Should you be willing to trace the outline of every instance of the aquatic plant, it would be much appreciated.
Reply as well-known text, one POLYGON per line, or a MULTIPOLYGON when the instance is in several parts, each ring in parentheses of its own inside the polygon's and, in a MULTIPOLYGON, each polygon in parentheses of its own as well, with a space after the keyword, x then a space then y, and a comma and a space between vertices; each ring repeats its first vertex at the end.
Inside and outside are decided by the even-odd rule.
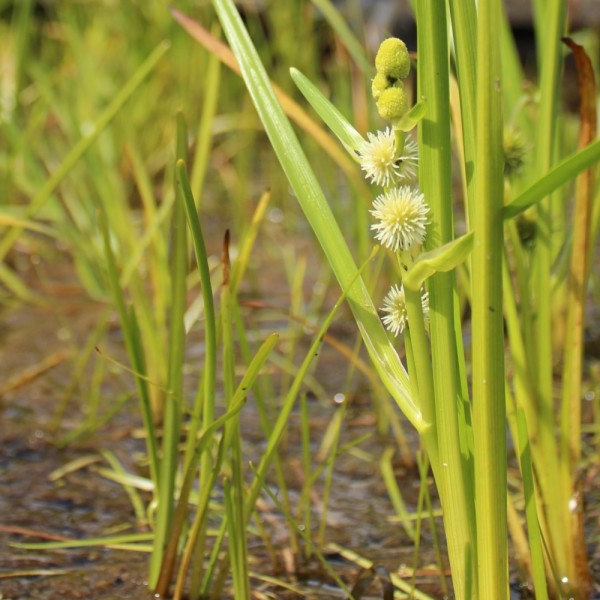
MULTIPOLYGON (((259 536, 274 566, 279 559, 260 516, 258 498, 265 496, 287 526, 289 557, 315 559, 346 596, 360 598, 365 582, 352 587, 325 557, 327 515, 337 457, 364 441, 340 442, 348 401, 339 393, 317 457, 303 388, 319 388, 310 372, 336 313, 347 302, 373 367, 359 357, 360 345, 342 349, 350 367, 368 376, 378 431, 392 430, 396 444, 374 457, 404 532, 419 550, 421 522, 427 511, 435 520, 426 485, 431 468, 440 497, 455 596, 462 598, 507 598, 509 530, 523 574, 537 596, 587 598, 590 585, 583 522, 581 373, 586 291, 600 211, 590 205, 596 189, 592 170, 600 155, 596 134, 593 72, 582 48, 570 40, 580 78, 582 131, 576 152, 560 104, 561 35, 565 32, 566 1, 538 2, 534 16, 539 54, 539 91, 528 95, 500 0, 414 2, 419 44, 415 50, 397 38, 384 39, 373 62, 329 0, 312 0, 335 33, 344 60, 324 64, 302 1, 269 3, 265 14, 240 17, 232 0, 212 0, 230 47, 179 11, 175 19, 211 52, 192 56, 188 40, 160 5, 143 7, 145 14, 165 12, 149 37, 132 4, 122 7, 127 51, 108 77, 100 77, 83 48, 115 49, 103 27, 82 28, 86 18, 77 6, 55 3, 61 17, 41 46, 53 56, 58 38, 69 50, 61 68, 28 67, 31 1, 15 4, 16 43, 14 85, 2 89, 3 132, 15 159, 2 163, 4 180, 30 202, 2 208, 1 258, 44 235, 68 249, 83 287, 106 308, 75 364, 75 385, 106 328, 111 311, 118 314, 130 366, 117 365, 135 380, 146 445, 145 478, 127 472, 112 453, 103 453, 110 467, 100 473, 122 483, 146 532, 29 546, 117 545, 150 553, 149 584, 155 593, 176 597, 249 597, 256 580, 302 592, 298 586, 253 570, 248 539, 259 536), (334 272, 339 284, 337 303, 323 310, 324 291, 312 295, 310 319, 304 315, 301 291, 307 263, 277 241, 275 254, 285 256, 291 299, 283 341, 248 324, 238 293, 271 196, 281 205, 272 210, 289 230, 300 221, 285 180, 265 157, 257 119, 233 75, 221 73, 220 61, 241 74, 293 192, 322 247, 327 264, 319 265, 321 284, 334 272), (408 513, 392 466, 395 453, 408 454, 399 412, 420 435, 419 467, 422 481, 416 517, 408 513), (206 248, 207 169, 211 160, 228 225, 242 230, 234 243, 224 234, 220 262, 206 248), (300 415, 302 482, 296 506, 289 497, 280 445, 296 404, 300 415), (255 404, 263 439, 256 465, 245 460, 241 421, 248 394, 255 404), (186 365, 184 353, 190 328, 202 334, 203 362, 186 365), (255 163, 266 164, 267 191, 250 214, 247 201, 255 195, 255 163), (293 99, 294 83, 333 133, 330 137, 293 99), (318 480, 324 482, 318 524, 310 501, 318 480), (182 100, 192 128, 172 114, 182 100), (288 118, 297 123, 310 158, 306 157, 288 118), (518 466, 520 477, 507 478, 507 456, 518 466), (507 421, 516 457, 510 457, 506 441, 507 421), (254 45, 269 64, 270 82, 254 45), (78 86, 60 81, 74 71, 78 86), (136 488, 150 492, 145 505, 136 488), (29 88, 24 84, 30 71, 36 77, 29 88), (302 350, 298 331, 310 341, 302 350), (473 334, 463 339, 465 322, 473 334)), ((60 438, 63 445, 110 420, 120 403, 100 414, 98 402, 106 358, 96 362, 84 424, 60 438)), ((10 262, 0 268, 0 280, 15 298, 41 302, 10 262)), ((421 599, 417 584, 391 574, 386 584, 421 599)), ((194 7, 196 17, 218 30, 211 6, 194 7)), ((69 402, 67 393, 57 412, 55 430, 69 402)), ((354 555, 352 560, 370 572, 373 563, 354 555)), ((439 558, 440 586, 449 594, 439 558)))
MULTIPOLYGON (((581 393, 564 397, 562 415, 562 450, 555 440, 551 385, 551 258, 557 247, 550 237, 550 193, 598 160, 598 141, 548 172, 557 148, 555 134, 560 40, 564 27, 565 2, 555 1, 550 9, 550 30, 544 29, 541 58, 541 103, 537 122, 536 159, 529 173, 531 185, 519 194, 506 189, 502 107, 521 79, 515 62, 502 66, 500 56, 514 49, 500 1, 470 2, 449 2, 461 105, 451 107, 447 8, 445 2, 416 3, 418 105, 411 110, 402 80, 410 71, 405 46, 400 40, 386 40, 379 50, 371 88, 380 116, 390 121, 395 134, 394 146, 384 132, 365 140, 300 72, 291 70, 295 83, 353 157, 361 160, 368 179, 387 186, 398 176, 390 154, 401 155, 406 133, 418 123, 420 192, 429 206, 427 236, 410 236, 397 224, 399 210, 390 217, 390 206, 397 206, 399 192, 386 191, 374 211, 380 220, 376 226, 381 241, 395 252, 411 242, 424 242, 424 253, 400 262, 409 328, 404 328, 410 378, 382 335, 369 292, 359 279, 348 290, 348 300, 367 348, 386 387, 420 435, 429 457, 442 503, 456 597, 505 598, 508 592, 507 499, 506 400, 510 400, 509 418, 523 476, 531 550, 531 569, 537 597, 547 597, 547 588, 584 599, 590 587, 589 574, 581 563, 585 541, 569 510, 579 493, 574 475, 580 451, 580 411, 567 408, 581 404, 581 393), (526 312, 519 319, 510 287, 505 247, 523 258, 523 249, 509 220, 533 205, 538 209, 536 243, 530 263, 520 258, 516 270, 521 299, 538 315, 533 329, 526 312), (452 197, 451 110, 463 117, 455 132, 461 142, 460 164, 469 233, 462 238, 455 235, 452 197), (463 289, 472 312, 472 374, 469 386, 461 329, 455 270, 460 267, 471 283, 463 289), (508 324, 517 393, 516 404, 506 383, 504 321, 508 324), (425 283, 429 296, 429 338, 425 332, 420 288, 425 283), (540 534, 547 540, 545 554, 539 546, 540 534), (517 351, 525 346, 534 351, 528 355, 517 351), (503 97, 503 82, 510 91, 503 97), (532 468, 538 479, 533 486, 532 468)), ((243 24, 230 0, 213 1, 270 141, 343 290, 356 270, 347 247, 308 163, 274 95, 243 24)), ((589 218, 577 235, 583 236, 582 255, 589 256, 589 218)), ((582 346, 576 342, 566 357, 581 356, 582 346)), ((572 366, 568 376, 579 382, 580 374, 572 366)), ((405 320, 394 319, 394 329, 400 330, 405 320)), ((572 248, 569 236, 562 237, 565 248, 572 248)), ((580 284, 577 305, 585 298, 580 284)))

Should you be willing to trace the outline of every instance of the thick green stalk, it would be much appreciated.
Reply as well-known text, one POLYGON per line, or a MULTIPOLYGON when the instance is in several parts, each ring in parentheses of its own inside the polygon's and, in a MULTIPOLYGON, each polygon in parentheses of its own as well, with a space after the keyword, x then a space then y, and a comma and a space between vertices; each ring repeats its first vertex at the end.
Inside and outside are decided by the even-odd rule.
POLYGON ((508 595, 506 432, 506 417, 504 387, 504 342, 502 300, 503 225, 502 220, 503 194, 502 103, 500 53, 498 38, 493 31, 500 18, 500 0, 485 0, 479 3, 478 17, 476 143, 478 160, 475 166, 474 247, 472 259, 472 277, 473 423, 475 472, 481 475, 475 479, 478 562, 478 598, 489 600, 506 600, 508 595))
MULTIPOLYGON (((453 273, 438 273, 429 279, 430 309, 430 326, 439 456, 438 465, 432 464, 443 504, 444 518, 456 597, 465 599, 468 582, 472 580, 469 557, 475 556, 475 531, 468 461, 460 452, 458 417, 457 407, 460 400, 459 366, 455 340, 456 330, 460 328, 460 323, 454 320, 454 290, 455 282, 453 273)), ((419 128, 420 154, 420 187, 433 212, 427 239, 428 249, 453 240, 451 160, 448 51, 446 8, 444 0, 433 0, 429 2, 417 2, 416 9, 418 36, 418 93, 427 99, 427 113, 419 128)))
POLYGON ((409 326, 405 333, 405 343, 408 355, 410 349, 411 358, 408 363, 410 380, 417 391, 416 395, 419 399, 424 418, 432 423, 432 427, 423 434, 424 441, 426 446, 429 459, 432 465, 439 466, 439 452, 437 434, 437 427, 435 419, 435 396, 433 384, 433 375, 429 345, 427 339, 420 290, 412 291, 409 287, 404 288, 409 326))
MULTIPOLYGON (((533 302, 536 309, 534 333, 536 354, 533 372, 537 374, 537 398, 539 413, 538 417, 543 455, 550 459, 537 465, 537 475, 551 536, 547 543, 560 578, 573 571, 568 566, 570 552, 566 551, 569 525, 568 491, 561 488, 559 473, 554 467, 558 449, 554 437, 555 424, 552 373, 551 273, 552 257, 552 227, 550 198, 546 198, 539 205, 536 223, 536 239, 534 260, 536 265, 533 302)), ((559 83, 562 59, 560 37, 564 34, 566 19, 566 0, 548 0, 544 5, 542 26, 541 11, 537 10, 538 21, 536 31, 539 51, 540 77, 540 99, 536 141, 535 175, 540 178, 548 172, 553 163, 560 94, 559 83)))
MULTIPOLYGON (((555 144, 559 94, 559 80, 562 56, 559 41, 564 32, 566 11, 566 2, 562 0, 548 0, 545 12, 546 18, 544 31, 537 31, 543 42, 543 51, 540 57, 540 102, 537 129, 535 170, 538 177, 544 175, 549 169, 553 161, 553 149, 555 144)), ((537 277, 537 287, 538 303, 536 336, 537 340, 537 368, 539 393, 542 404, 543 418, 548 418, 547 427, 553 430, 552 392, 551 319, 549 298, 551 259, 551 239, 552 224, 550 220, 551 213, 549 199, 547 198, 540 203, 537 220, 536 255, 538 264, 537 277)))

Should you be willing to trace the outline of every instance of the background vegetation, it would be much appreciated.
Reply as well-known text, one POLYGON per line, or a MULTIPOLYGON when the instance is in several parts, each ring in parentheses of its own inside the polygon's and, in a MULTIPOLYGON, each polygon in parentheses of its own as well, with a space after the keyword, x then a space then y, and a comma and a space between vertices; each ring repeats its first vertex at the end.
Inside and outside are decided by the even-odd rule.
MULTIPOLYGON (((109 458, 105 474, 126 487, 141 530, 100 541, 150 552, 150 588, 182 598, 187 585, 192 597, 250 597, 258 584, 306 593, 294 577, 303 561, 320 563, 324 579, 359 599, 376 578, 369 560, 350 555, 367 575, 356 581, 327 562, 327 515, 338 462, 348 456, 370 464, 381 480, 403 530, 416 547, 413 576, 419 563, 421 520, 433 519, 426 461, 398 408, 403 368, 394 364, 392 345, 404 356, 403 344, 357 318, 389 363, 372 368, 345 301, 355 302, 359 276, 378 307, 397 270, 382 250, 373 258, 369 210, 374 195, 353 160, 327 131, 295 86, 288 69, 295 67, 317 86, 362 135, 383 127, 370 96, 374 49, 365 46, 365 21, 358 2, 346 2, 337 10, 326 0, 240 3, 243 22, 258 53, 254 56, 227 2, 178 2, 176 8, 202 26, 177 21, 163 2, 59 1, 0 2, 1 21, 0 240, 0 292, 7 320, 16 305, 54 306, 64 299, 48 290, 67 274, 101 308, 89 334, 70 360, 72 372, 49 424, 58 445, 73 443, 110 424, 126 398, 102 398, 102 381, 125 374, 135 392, 144 429, 145 458, 133 474, 109 458), (334 221, 312 226, 326 252, 325 259, 302 212, 303 192, 289 175, 302 164, 279 126, 275 105, 266 99, 260 119, 245 85, 257 99, 265 96, 259 80, 248 83, 249 69, 260 70, 259 59, 273 82, 348 248, 326 248, 334 221), (259 497, 288 525, 285 546, 295 560, 286 577, 273 577, 283 553, 263 519, 259 497), (408 510, 393 470, 401 463, 420 466, 420 487, 408 510), (301 440, 292 446, 304 477, 301 486, 290 486, 282 440, 297 433, 301 440), (371 418, 370 440, 347 433, 348 418, 359 410, 371 418), (101 354, 118 315, 126 353, 101 354), (243 440, 249 418, 261 443, 248 456, 243 440), (316 432, 309 418, 312 397, 327 417, 316 432), (222 27, 247 79, 244 83, 222 41, 222 27), (72 406, 82 415, 75 428, 62 418, 72 406), (250 547, 258 545, 263 559, 255 570, 250 547), (347 250, 361 270, 340 258, 347 250), (293 412, 295 429, 287 430, 293 412)), ((582 354, 584 331, 597 343, 598 286, 594 250, 600 216, 596 181, 573 178, 597 160, 595 143, 576 168, 568 164, 549 177, 554 166, 577 152, 580 123, 590 127, 579 139, 580 150, 596 138, 591 122, 596 90, 588 91, 592 108, 580 115, 566 106, 562 91, 577 87, 573 62, 565 62, 566 2, 538 2, 532 16, 539 64, 532 74, 524 74, 507 22, 501 18, 500 37, 474 53, 476 27, 492 27, 497 3, 475 24, 471 3, 449 2, 456 43, 450 73, 432 78, 447 53, 444 1, 416 14, 425 32, 440 31, 440 46, 419 39, 419 86, 430 111, 421 125, 421 186, 434 210, 449 213, 439 241, 486 228, 475 212, 476 199, 492 197, 513 209, 505 229, 506 267, 501 275, 503 240, 496 239, 496 275, 504 284, 504 317, 492 332, 477 325, 478 286, 487 266, 461 262, 443 283, 427 283, 437 305, 431 336, 434 365, 444 346, 441 320, 464 326, 468 358, 472 336, 476 360, 492 339, 507 351, 507 370, 483 366, 504 385, 511 437, 507 526, 495 512, 503 509, 473 504, 473 473, 485 472, 502 493, 506 488, 506 468, 478 458, 501 447, 479 439, 493 434, 480 423, 495 422, 493 436, 505 443, 504 404, 494 415, 477 414, 473 447, 468 390, 481 365, 462 355, 462 341, 451 339, 457 359, 433 373, 437 394, 452 378, 466 413, 436 418, 437 438, 468 457, 450 481, 435 480, 448 512, 445 523, 456 594, 469 599, 486 577, 495 580, 479 597, 505 597, 506 587, 477 563, 475 529, 505 525, 486 534, 503 543, 509 526, 518 559, 511 569, 521 582, 535 582, 537 598, 589 595, 583 504, 578 503, 599 460, 597 348, 582 354), (504 120, 482 104, 486 82, 473 61, 489 50, 494 70, 502 66, 504 120), (445 130, 433 132, 426 125, 435 113, 445 130), (446 426, 460 429, 460 439, 444 438, 446 426), (489 148, 491 166, 478 167, 489 148), (434 197, 454 200, 436 209, 434 197), (466 538, 474 555, 461 551, 466 538), (590 266, 576 272, 585 255, 590 266)), ((377 584, 384 595, 390 579, 402 593, 425 596, 415 580, 385 573, 377 584)), ((598 37, 585 29, 576 34, 597 73, 598 37)), ((439 583, 427 588, 434 596, 448 589, 444 559, 439 558, 439 583)), ((436 471, 435 446, 421 438, 436 471)), ((379 40, 388 35, 388 24, 378 24, 379 40)), ((407 84, 416 101, 415 75, 407 84)))

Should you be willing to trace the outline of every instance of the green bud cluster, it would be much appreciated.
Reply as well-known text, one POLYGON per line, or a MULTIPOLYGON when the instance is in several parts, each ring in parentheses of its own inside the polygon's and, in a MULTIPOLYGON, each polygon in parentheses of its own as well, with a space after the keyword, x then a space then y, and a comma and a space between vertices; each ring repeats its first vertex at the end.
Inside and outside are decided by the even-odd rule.
POLYGON ((504 132, 503 141, 503 145, 505 165, 504 172, 507 177, 510 178, 516 175, 521 171, 526 160, 526 156, 529 150, 528 144, 520 131, 512 127, 507 127, 504 132))
POLYGON ((372 94, 377 104, 378 111, 381 117, 394 122, 402 117, 408 111, 408 101, 403 82, 410 72, 410 58, 405 44, 399 38, 388 38, 382 42, 377 53, 375 61, 377 72, 372 82, 372 94))

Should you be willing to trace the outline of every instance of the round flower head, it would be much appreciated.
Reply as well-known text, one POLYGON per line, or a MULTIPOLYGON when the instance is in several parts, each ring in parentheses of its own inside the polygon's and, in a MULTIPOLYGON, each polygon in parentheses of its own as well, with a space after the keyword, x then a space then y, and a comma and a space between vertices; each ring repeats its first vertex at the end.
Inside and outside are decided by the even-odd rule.
POLYGON ((375 60, 375 64, 377 71, 393 79, 403 79, 408 76, 410 69, 410 58, 405 44, 399 38, 388 38, 382 42, 378 50, 375 60))
POLYGON ((508 178, 520 172, 525 162, 526 155, 529 149, 525 140, 520 131, 512 127, 510 127, 504 130, 503 144, 505 164, 504 173, 508 178))
POLYGON ((391 190, 377 197, 373 203, 373 208, 370 212, 377 221, 370 227, 375 232, 375 238, 388 248, 395 252, 409 249, 414 245, 422 245, 426 234, 427 214, 430 209, 424 200, 424 196, 417 190, 413 190, 407 186, 402 186, 391 190))
POLYGON ((383 131, 380 131, 375 134, 368 133, 368 140, 358 151, 361 167, 365 172, 365 176, 377 185, 388 187, 399 180, 400 170, 396 157, 396 145, 394 132, 391 128, 387 128, 383 131))
POLYGON ((384 299, 382 310, 385 314, 382 318, 382 322, 391 333, 395 336, 403 332, 407 324, 407 314, 405 294, 402 286, 394 285, 390 290, 384 299))
MULTIPOLYGON (((408 327, 407 312, 405 295, 403 286, 394 285, 390 290, 384 299, 382 310, 385 314, 382 318, 382 322, 391 333, 395 336, 403 332, 406 327, 408 327)), ((429 322, 429 302, 428 293, 426 292, 421 295, 421 302, 425 324, 429 322)))
POLYGON ((372 81, 371 89, 372 93, 372 97, 377 100, 383 91, 389 87, 390 87, 390 83, 386 75, 382 73, 377 73, 372 81))
POLYGON ((403 88, 404 87, 389 87, 380 93, 380 94, 376 104, 380 116, 384 119, 394 121, 399 119, 404 116, 408 109, 408 102, 407 95, 403 88))

